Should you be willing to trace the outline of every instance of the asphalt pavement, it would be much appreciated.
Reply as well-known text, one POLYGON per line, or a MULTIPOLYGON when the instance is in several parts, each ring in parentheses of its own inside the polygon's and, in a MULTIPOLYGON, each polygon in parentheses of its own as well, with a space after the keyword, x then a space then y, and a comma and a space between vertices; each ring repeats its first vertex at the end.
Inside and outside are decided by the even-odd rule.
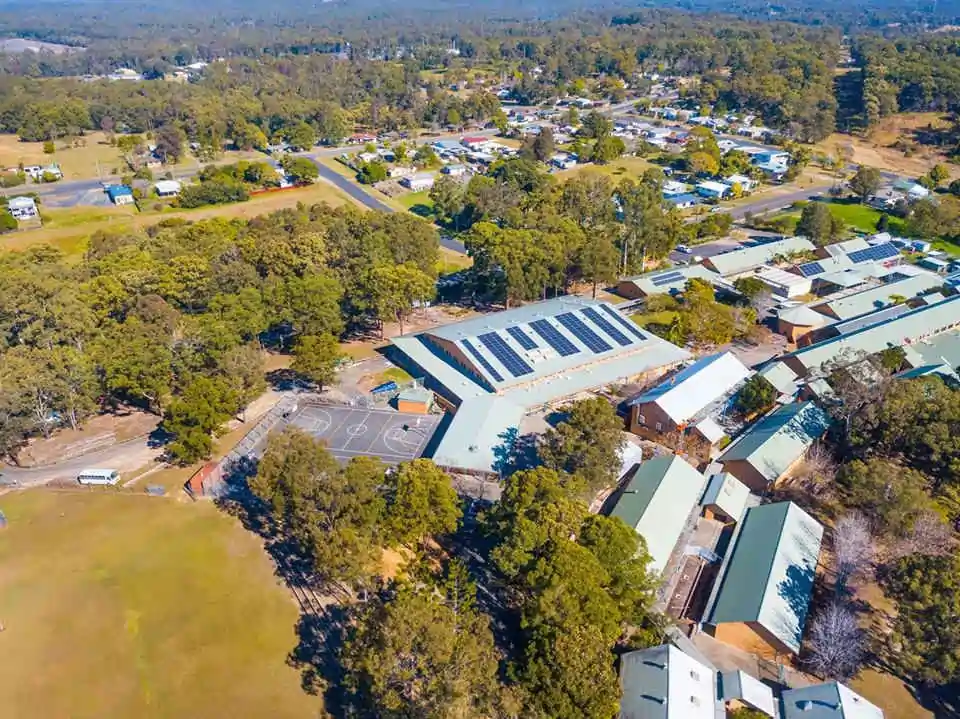
POLYGON ((749 212, 755 215, 786 208, 799 201, 819 198, 830 188, 831 184, 819 185, 768 198, 764 198, 730 209, 729 212, 735 220, 742 220, 749 212))

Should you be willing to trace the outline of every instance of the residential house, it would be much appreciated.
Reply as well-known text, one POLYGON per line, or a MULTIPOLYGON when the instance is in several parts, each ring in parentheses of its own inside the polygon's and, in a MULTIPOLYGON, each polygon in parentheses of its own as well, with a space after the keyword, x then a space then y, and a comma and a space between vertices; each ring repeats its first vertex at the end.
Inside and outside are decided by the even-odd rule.
POLYGON ((729 185, 717 181, 708 180, 696 184, 696 191, 701 197, 710 198, 722 199, 728 195, 731 189, 729 185))
POLYGON ((790 162, 791 158, 788 152, 780 150, 770 150, 764 149, 759 152, 753 153, 751 160, 755 166, 760 166, 781 167, 785 172, 790 162))
POLYGON ((751 178, 744 175, 736 174, 732 174, 721 181, 732 189, 736 184, 740 187, 742 192, 747 193, 751 192, 755 189, 757 185, 756 181, 751 178))
POLYGON ((490 139, 484 136, 466 136, 461 139, 461 144, 469 150, 478 150, 486 146, 490 139))
POLYGON ((180 181, 170 180, 162 180, 155 183, 155 188, 156 194, 160 197, 169 197, 178 195, 182 188, 180 181))
POLYGON ((569 154, 561 153, 553 156, 550 160, 551 165, 561 170, 571 169, 577 165, 577 160, 569 154))
POLYGON ((722 153, 726 153, 737 149, 739 144, 729 139, 722 139, 717 141, 717 144, 722 153))
POLYGON ((771 659, 786 654, 799 654, 803 634, 812 594, 823 534, 823 526, 791 501, 756 506, 747 510, 730 556, 721 570, 717 591, 708 614, 708 628, 716 639, 747 652, 771 659))
POLYGON ((812 402, 786 404, 776 409, 758 421, 728 447, 718 460, 723 466, 725 471, 733 475, 755 492, 762 493, 787 474, 803 460, 812 444, 824 435, 829 425, 829 417, 812 402))
POLYGON ((723 716, 723 707, 717 696, 717 670, 669 644, 623 654, 620 659, 620 682, 621 688, 620 719, 716 719, 723 716))
POLYGON ((408 166, 393 166, 388 169, 388 176, 393 179, 408 177, 417 173, 416 167, 408 166))
POLYGON ((882 710, 843 684, 834 681, 825 683, 785 690, 781 695, 780 719, 884 719, 884 714, 882 710))
POLYGON ((668 197, 672 195, 679 195, 689 193, 689 186, 685 183, 674 180, 668 180, 663 183, 662 190, 663 197, 668 197))
POLYGON ((695 195, 688 193, 684 194, 672 195, 666 195, 663 201, 677 209, 688 209, 693 207, 700 203, 700 199, 695 195))
POLYGON ((942 259, 931 256, 927 256, 920 259, 917 263, 919 266, 939 274, 947 274, 950 266, 950 263, 942 259))
POLYGON ((7 209, 11 216, 19 222, 34 220, 39 218, 39 213, 34 198, 25 196, 10 198, 7 203, 7 209))
POLYGON ((24 167, 24 173, 28 176, 35 182, 42 182, 46 176, 52 177, 56 180, 63 179, 63 173, 60 167, 57 163, 51 163, 45 166, 40 166, 36 165, 24 167))
POLYGON ((686 428, 687 424, 706 408, 729 393, 750 375, 750 371, 732 353, 724 352, 702 358, 630 401, 630 430, 637 434, 655 437, 676 432, 686 428))
POLYGON ((132 189, 126 185, 111 185, 106 188, 106 192, 114 205, 122 205, 133 204, 135 200, 132 189))
POLYGON ((464 176, 467 172, 467 168, 465 165, 457 163, 453 163, 445 166, 441 169, 441 172, 452 177, 459 177, 464 176))
POLYGON ((916 182, 909 179, 901 179, 894 182, 892 186, 893 190, 904 194, 908 200, 913 201, 926 198, 930 196, 930 190, 916 182))
POLYGON ((415 192, 431 189, 435 183, 435 176, 431 173, 417 173, 417 174, 406 176, 400 181, 401 185, 415 192))
POLYGON ((609 515, 620 519, 644 538, 651 558, 650 568, 656 572, 663 572, 695 509, 703 493, 706 478, 682 458, 676 455, 667 455, 643 461, 625 487, 618 491, 609 515))

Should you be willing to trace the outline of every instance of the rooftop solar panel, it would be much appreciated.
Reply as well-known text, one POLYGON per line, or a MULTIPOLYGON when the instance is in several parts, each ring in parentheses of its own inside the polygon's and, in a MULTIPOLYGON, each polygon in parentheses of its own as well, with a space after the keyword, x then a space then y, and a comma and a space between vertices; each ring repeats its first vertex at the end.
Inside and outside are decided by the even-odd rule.
POLYGON ((478 336, 478 338, 491 352, 504 367, 515 377, 523 376, 528 374, 532 374, 533 370, 499 335, 494 332, 490 332, 478 336))
POLYGON ((572 313, 568 312, 556 316, 557 320, 576 337, 582 341, 591 350, 595 353, 600 353, 612 350, 612 346, 604 340, 592 330, 578 317, 572 313))
POLYGON ((824 273, 825 271, 824 267, 818 262, 809 262, 798 266, 798 268, 804 277, 809 277, 815 275, 824 273))
POLYGON ((571 356, 580 352, 580 350, 561 334, 546 320, 541 319, 531 322, 530 325, 534 331, 539 335, 555 350, 563 357, 571 356))
POLYGON ((632 344, 632 340, 622 333, 603 317, 592 307, 588 307, 583 310, 583 314, 610 337, 621 346, 628 346, 632 344))
POLYGON ((849 253, 848 256, 851 261, 857 264, 868 261, 874 261, 893 258, 899 255, 899 251, 895 246, 890 243, 885 243, 849 253))
POLYGON ((503 377, 476 348, 467 338, 461 341, 463 345, 470 353, 493 378, 498 382, 503 382, 503 377))
POLYGON ((537 345, 521 328, 513 326, 512 327, 508 327, 506 331, 518 342, 523 349, 528 350, 532 350, 537 348, 537 345))
POLYGON ((665 284, 670 284, 684 279, 684 275, 680 272, 672 272, 657 276, 651 279, 654 286, 661 286, 665 284))
POLYGON ((600 305, 601 309, 609 316, 622 326, 626 330, 643 342, 647 339, 637 327, 631 322, 626 319, 616 311, 606 305, 600 305))

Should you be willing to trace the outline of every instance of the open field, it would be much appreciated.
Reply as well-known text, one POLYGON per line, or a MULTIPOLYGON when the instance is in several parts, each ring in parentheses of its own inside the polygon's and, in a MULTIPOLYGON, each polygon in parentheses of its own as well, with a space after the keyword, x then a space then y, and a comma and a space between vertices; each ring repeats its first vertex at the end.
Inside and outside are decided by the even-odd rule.
MULTIPOLYGON (((817 151, 836 156, 839 148, 843 148, 851 162, 875 167, 909 177, 917 177, 926 173, 934 164, 947 162, 947 158, 935 147, 918 143, 914 139, 917 132, 931 127, 935 130, 947 127, 948 123, 942 113, 901 113, 882 119, 866 138, 838 133, 833 134, 816 146, 817 151), (902 150, 893 147, 900 137, 916 150, 908 158, 902 150)), ((960 168, 947 164, 953 178, 960 177, 960 168)))
POLYGON ((440 275, 449 274, 470 267, 473 263, 473 259, 467 255, 442 247, 440 249, 440 259, 438 269, 440 275))
POLYGON ((645 170, 657 166, 644 158, 634 157, 623 157, 604 165, 590 164, 578 166, 568 170, 559 171, 554 175, 559 179, 568 179, 581 173, 581 172, 608 175, 615 181, 629 178, 634 179, 640 176, 645 170))
POLYGON ((0 505, 10 521, 0 544, 0 613, 5 628, 2 637, 5 668, 0 676, 5 717, 182 717, 249 716, 298 717, 317 716, 321 701, 302 692, 298 671, 285 665, 287 655, 296 645, 297 608, 277 579, 258 539, 210 503, 194 503, 130 494, 33 490, 0 497, 0 505))
POLYGON ((142 228, 156 223, 163 219, 177 217, 194 221, 218 217, 246 219, 303 203, 309 205, 325 202, 334 206, 354 202, 347 195, 324 181, 308 187, 256 195, 247 202, 198 208, 187 210, 169 208, 159 212, 149 209, 154 204, 149 201, 144 202, 145 212, 139 214, 133 206, 93 208, 41 209, 46 222, 43 227, 9 234, 0 238, 0 250, 22 250, 41 244, 49 244, 59 248, 66 254, 75 255, 81 253, 88 237, 98 230, 119 232, 142 228))
MULTIPOLYGON (((831 214, 840 219, 853 229, 866 233, 875 233, 877 223, 883 213, 868 206, 852 203, 842 203, 826 202, 831 214)), ((896 235, 903 236, 907 234, 905 220, 888 214, 889 222, 889 233, 896 235)), ((776 215, 768 219, 773 221, 783 217, 791 223, 787 228, 790 232, 794 232, 802 210, 796 209, 776 215)))
POLYGON ((866 669, 851 683, 851 687, 883 710, 885 719, 932 719, 935 715, 921 706, 916 700, 903 682, 890 674, 882 673, 872 669, 866 669))

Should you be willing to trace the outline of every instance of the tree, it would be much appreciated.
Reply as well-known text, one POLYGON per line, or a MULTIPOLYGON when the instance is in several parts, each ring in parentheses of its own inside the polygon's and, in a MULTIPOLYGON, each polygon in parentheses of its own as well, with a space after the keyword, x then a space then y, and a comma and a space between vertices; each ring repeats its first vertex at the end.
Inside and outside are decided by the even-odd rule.
POLYGON ((927 175, 931 183, 933 188, 939 188, 945 181, 949 179, 950 175, 949 169, 943 163, 937 163, 929 171, 927 175))
POLYGON ((447 110, 446 117, 447 124, 456 128, 460 127, 462 123, 462 118, 460 112, 455 108, 451 108, 447 110))
POLYGON ((372 304, 375 314, 381 325, 381 336, 383 336, 383 326, 386 321, 398 321, 401 336, 404 330, 404 319, 410 315, 415 307, 423 304, 434 298, 436 291, 435 279, 412 264, 379 266, 373 270, 371 287, 373 295, 372 304))
POLYGON ((885 593, 896 602, 896 617, 894 621, 892 641, 897 649, 890 656, 906 675, 927 687, 951 683, 960 679, 960 624, 955 619, 960 613, 960 561, 953 555, 935 557, 915 555, 900 559, 884 578, 885 593))
POLYGON ((396 542, 407 545, 418 543, 431 535, 451 533, 456 529, 462 513, 459 504, 459 500, 448 476, 429 459, 418 459, 400 464, 387 478, 387 524, 396 542))
POLYGON ((541 162, 548 162, 555 152, 555 142, 552 128, 548 126, 544 126, 534 139, 533 144, 533 153, 536 159, 541 162))
POLYGON ((18 222, 7 210, 3 210, 0 214, 0 234, 4 234, 18 229, 18 222))
POLYGON ((808 652, 805 662, 813 672, 822 677, 842 681, 848 680, 858 673, 865 659, 866 653, 866 633, 859 625, 855 611, 849 603, 839 599, 834 599, 820 612, 811 621, 807 639, 808 652))
POLYGON ((386 165, 378 160, 373 162, 363 163, 360 168, 358 179, 362 184, 373 184, 384 181, 388 178, 388 171, 386 165))
POLYGON ((155 137, 156 152, 163 162, 172 164, 178 162, 183 154, 183 150, 184 136, 181 130, 175 125, 171 123, 166 123, 157 130, 155 137))
POLYGON ((299 337, 294 349, 294 358, 291 369, 317 386, 322 391, 325 386, 333 383, 336 377, 336 368, 344 356, 339 347, 338 339, 329 333, 319 335, 306 335, 299 337))
POLYGON ((424 144, 419 146, 414 154, 414 161, 418 166, 426 168, 435 166, 440 162, 433 147, 427 144, 424 144))
POLYGON ((809 238, 815 245, 822 246, 828 244, 838 238, 843 229, 843 222, 832 214, 825 203, 815 201, 809 203, 803 208, 796 230, 797 234, 809 238))
POLYGON ((464 209, 464 188, 462 184, 452 177, 443 174, 434 184, 429 193, 430 198, 433 204, 434 213, 440 223, 445 224, 453 224, 454 229, 459 229, 460 219, 464 209))
POLYGON ((168 454, 178 463, 186 465, 208 457, 212 449, 212 435, 238 410, 238 399, 230 384, 223 379, 197 376, 189 379, 182 394, 172 401, 162 426, 174 438, 167 448, 168 454))
POLYGON ((256 125, 249 122, 243 121, 235 124, 232 133, 232 139, 235 147, 242 150, 265 149, 268 143, 267 137, 261 129, 256 125))
POLYGON ((42 149, 45 154, 51 154, 55 153, 56 149, 54 141, 48 140, 43 143, 42 149))
POLYGON ((317 135, 315 129, 307 122, 301 121, 294 124, 287 129, 285 133, 285 140, 294 148, 300 150, 309 150, 317 143, 317 135))
POLYGON ((590 160, 598 164, 603 164, 619 158, 626 152, 626 146, 621 138, 609 135, 605 135, 600 137, 595 141, 590 153, 590 160))
POLYGON ((838 476, 838 482, 842 489, 847 506, 859 509, 873 521, 874 525, 883 535, 902 536, 906 534, 922 511, 928 507, 929 502, 925 491, 927 480, 921 473, 885 459, 872 458, 866 461, 854 460, 843 467, 838 476))
POLYGON ((547 467, 577 476, 589 491, 596 491, 611 484, 616 480, 620 462, 619 454, 623 441, 622 433, 623 423, 607 400, 598 397, 591 399, 578 401, 564 408, 565 419, 544 434, 539 450, 541 459, 547 467))
POLYGON ((697 175, 715 175, 719 172, 720 168, 719 164, 713 156, 705 152, 694 152, 687 157, 686 162, 687 169, 691 172, 697 175))
POLYGON ((392 719, 419 717, 426 719, 482 719, 496 715, 502 689, 498 681, 498 657, 488 619, 476 609, 475 588, 462 569, 450 569, 451 577, 440 588, 415 586, 411 581, 398 582, 386 593, 362 608, 340 655, 346 675, 345 683, 353 691, 362 714, 392 719))
POLYGON ((290 155, 286 155, 281 159, 280 163, 285 172, 293 181, 296 185, 306 185, 311 184, 316 181, 319 176, 319 169, 313 161, 305 157, 295 157, 290 155))
POLYGON ((738 411, 745 416, 750 416, 764 411, 773 405, 778 393, 775 387, 763 377, 758 374, 750 377, 737 394, 735 404, 738 411))
POLYGON ((866 576, 871 571, 876 550, 868 518, 860 512, 852 512, 842 516, 836 521, 833 531, 833 549, 837 592, 842 593, 850 580, 866 576))
POLYGON ((859 197, 861 202, 865 202, 878 191, 881 185, 882 181, 881 173, 877 168, 861 165, 848 183, 852 192, 859 197))
POLYGON ((609 136, 613 130, 613 123, 610 118, 595 110, 589 113, 582 121, 581 133, 586 137, 594 139, 599 139, 609 136))
POLYGON ((162 336, 158 336, 154 328, 129 318, 124 324, 108 328, 104 338, 93 350, 103 374, 104 385, 108 392, 135 401, 145 401, 148 410, 155 411, 162 416, 164 402, 171 389, 172 369, 172 353, 169 343, 162 336))
POLYGON ((878 219, 875 228, 878 233, 883 233, 888 231, 890 227, 890 218, 887 213, 883 213, 878 219))

